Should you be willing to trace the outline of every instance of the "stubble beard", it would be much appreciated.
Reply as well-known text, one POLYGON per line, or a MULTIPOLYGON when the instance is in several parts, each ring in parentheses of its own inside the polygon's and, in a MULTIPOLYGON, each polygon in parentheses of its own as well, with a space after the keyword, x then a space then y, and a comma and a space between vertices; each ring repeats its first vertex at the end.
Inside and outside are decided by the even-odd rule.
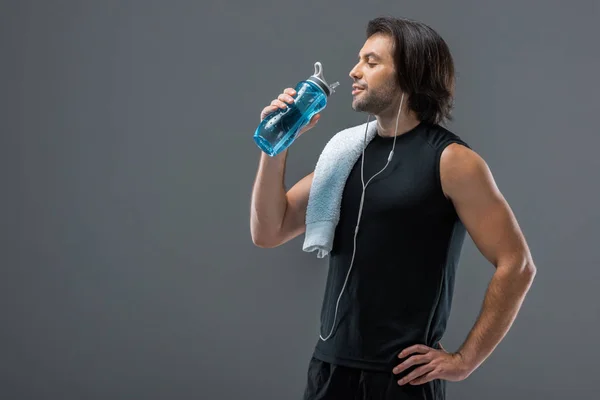
POLYGON ((357 94, 354 98, 352 104, 353 109, 358 112, 367 112, 376 115, 382 112, 392 104, 396 95, 397 95, 399 89, 390 86, 386 86, 377 91, 369 91, 369 89, 365 89, 357 94))

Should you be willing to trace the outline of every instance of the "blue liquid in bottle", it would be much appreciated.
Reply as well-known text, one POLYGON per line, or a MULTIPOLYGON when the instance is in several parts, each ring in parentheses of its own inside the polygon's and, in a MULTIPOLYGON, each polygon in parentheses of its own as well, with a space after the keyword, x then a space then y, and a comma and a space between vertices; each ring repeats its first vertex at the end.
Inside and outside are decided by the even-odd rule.
POLYGON ((330 86, 323 79, 321 62, 316 62, 315 67, 315 73, 308 79, 300 82, 295 86, 296 93, 294 102, 284 109, 280 109, 265 117, 256 130, 253 138, 258 147, 269 156, 274 156, 280 153, 291 145, 298 135, 299 131, 310 122, 311 118, 326 107, 328 97, 340 83, 335 83, 330 86))

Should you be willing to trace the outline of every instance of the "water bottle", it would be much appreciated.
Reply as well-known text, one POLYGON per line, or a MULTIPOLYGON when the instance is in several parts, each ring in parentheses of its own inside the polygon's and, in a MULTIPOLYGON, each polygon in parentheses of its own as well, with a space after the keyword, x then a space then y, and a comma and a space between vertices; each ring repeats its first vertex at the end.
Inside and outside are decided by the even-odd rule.
POLYGON ((324 80, 322 64, 316 61, 314 74, 307 79, 299 82, 295 87, 296 93, 294 97, 294 102, 284 109, 279 109, 263 119, 255 131, 253 138, 257 146, 264 152, 270 156, 275 156, 290 146, 296 138, 300 130, 309 123, 312 117, 326 107, 328 97, 334 92, 339 82, 330 85, 324 80))

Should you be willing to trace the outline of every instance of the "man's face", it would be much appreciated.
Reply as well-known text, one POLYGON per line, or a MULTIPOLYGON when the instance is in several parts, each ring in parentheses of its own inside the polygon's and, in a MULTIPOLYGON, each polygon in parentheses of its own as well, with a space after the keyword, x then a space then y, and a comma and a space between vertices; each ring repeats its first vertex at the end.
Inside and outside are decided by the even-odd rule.
POLYGON ((376 34, 368 38, 359 53, 359 61, 350 72, 349 75, 354 81, 352 106, 355 111, 363 111, 377 115, 390 106, 399 95, 400 91, 396 76, 396 72, 393 59, 393 42, 392 38, 386 35, 376 34))

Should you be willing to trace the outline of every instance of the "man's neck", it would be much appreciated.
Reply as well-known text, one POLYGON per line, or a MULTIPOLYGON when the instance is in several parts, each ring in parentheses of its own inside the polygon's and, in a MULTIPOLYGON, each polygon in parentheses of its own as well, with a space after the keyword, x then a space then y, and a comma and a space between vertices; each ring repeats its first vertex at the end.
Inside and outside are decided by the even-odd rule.
POLYGON ((386 137, 392 137, 395 135, 399 136, 415 128, 420 122, 419 120, 413 112, 408 113, 402 112, 397 123, 397 132, 396 129, 396 121, 398 114, 397 112, 390 115, 376 115, 377 123, 377 131, 379 136, 386 137))
POLYGON ((394 103, 380 113, 376 115, 378 135, 385 137, 392 137, 395 135, 399 136, 411 130, 419 124, 420 122, 415 113, 407 108, 405 103, 402 107, 401 114, 397 122, 399 103, 394 102, 394 103), (397 124, 397 133, 396 130, 396 122, 397 124))

